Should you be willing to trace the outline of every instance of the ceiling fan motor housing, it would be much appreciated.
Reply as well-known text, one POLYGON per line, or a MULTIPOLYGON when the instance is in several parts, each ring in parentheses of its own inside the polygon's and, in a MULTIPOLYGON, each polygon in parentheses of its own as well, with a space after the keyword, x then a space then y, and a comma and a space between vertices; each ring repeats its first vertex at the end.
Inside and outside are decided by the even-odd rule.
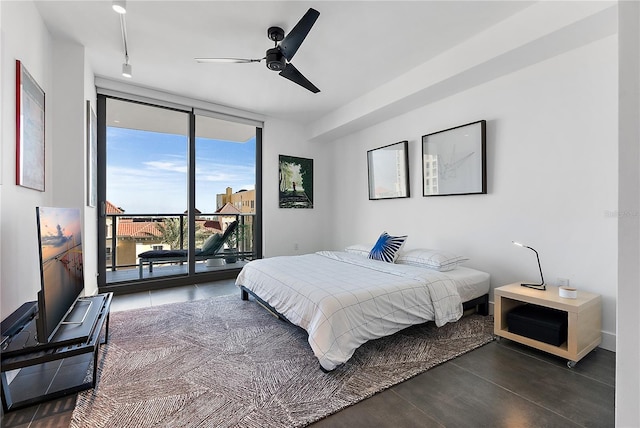
POLYGON ((280 71, 284 69, 286 62, 284 57, 280 50, 276 47, 268 49, 266 53, 266 66, 271 70, 276 71, 280 71))
POLYGON ((268 28, 267 32, 269 39, 275 41, 273 42, 278 42, 284 39, 284 31, 283 29, 279 27, 274 26, 268 28))

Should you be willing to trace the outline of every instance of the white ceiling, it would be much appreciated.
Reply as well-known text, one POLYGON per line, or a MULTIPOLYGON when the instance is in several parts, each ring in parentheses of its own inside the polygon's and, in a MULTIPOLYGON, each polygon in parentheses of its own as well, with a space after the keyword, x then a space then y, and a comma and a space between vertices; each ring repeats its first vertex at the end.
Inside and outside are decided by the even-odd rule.
POLYGON ((88 60, 96 75, 265 115, 290 119, 306 123, 316 120, 356 98, 397 77, 513 14, 529 6, 532 2, 520 1, 189 1, 160 1, 128 0, 126 19, 130 62, 133 68, 133 79, 126 79, 120 75, 124 56, 119 17, 111 8, 111 0, 93 1, 36 1, 37 7, 52 35, 77 42, 85 47, 88 60), (314 94, 268 70, 264 63, 244 64, 197 64, 194 57, 236 57, 261 58, 273 44, 266 36, 268 26, 281 26, 287 33, 310 6, 319 11, 320 17, 291 62, 322 91, 314 94))

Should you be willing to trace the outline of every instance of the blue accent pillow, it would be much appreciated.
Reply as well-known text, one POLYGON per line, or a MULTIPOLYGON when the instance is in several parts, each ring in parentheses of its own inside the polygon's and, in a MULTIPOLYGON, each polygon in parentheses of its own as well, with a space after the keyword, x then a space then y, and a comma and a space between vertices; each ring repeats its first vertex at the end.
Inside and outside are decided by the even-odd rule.
POLYGON ((407 236, 390 236, 387 232, 383 232, 371 250, 368 257, 372 259, 378 260, 390 263, 394 263, 398 255, 399 251, 405 243, 407 236))

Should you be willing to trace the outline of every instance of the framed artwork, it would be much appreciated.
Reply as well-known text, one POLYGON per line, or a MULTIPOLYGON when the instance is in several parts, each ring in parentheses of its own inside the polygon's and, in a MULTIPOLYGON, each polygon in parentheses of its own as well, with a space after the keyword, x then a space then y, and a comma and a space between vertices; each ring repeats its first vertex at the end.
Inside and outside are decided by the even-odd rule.
POLYGON ((298 157, 283 155, 279 155, 279 208, 313 208, 313 159, 302 158, 298 157))
POLYGON ((422 143, 423 196, 433 196, 483 194, 487 194, 486 163, 486 121, 482 120, 422 136, 422 143))
POLYGON ((97 202, 97 118, 92 108, 89 99, 86 103, 87 151, 87 206, 91 207, 95 207, 97 202))
POLYGON ((367 151, 369 200, 404 198, 410 197, 409 182, 408 151, 408 141, 404 141, 371 150, 367 151))
POLYGON ((16 184, 25 187, 41 191, 45 191, 45 94, 20 61, 16 59, 16 184))

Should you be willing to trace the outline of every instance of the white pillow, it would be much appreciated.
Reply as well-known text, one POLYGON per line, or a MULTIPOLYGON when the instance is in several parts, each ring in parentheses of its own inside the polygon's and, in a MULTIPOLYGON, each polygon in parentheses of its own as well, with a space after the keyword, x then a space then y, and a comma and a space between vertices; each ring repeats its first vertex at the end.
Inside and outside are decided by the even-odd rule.
POLYGON ((444 272, 453 270, 460 264, 468 260, 468 258, 444 251, 428 249, 414 249, 412 250, 404 251, 400 253, 396 261, 397 264, 403 264, 421 267, 425 267, 439 271, 444 272))
POLYGON ((373 244, 355 244, 350 246, 349 246, 344 249, 345 252, 360 255, 367 258, 373 246, 373 244))

